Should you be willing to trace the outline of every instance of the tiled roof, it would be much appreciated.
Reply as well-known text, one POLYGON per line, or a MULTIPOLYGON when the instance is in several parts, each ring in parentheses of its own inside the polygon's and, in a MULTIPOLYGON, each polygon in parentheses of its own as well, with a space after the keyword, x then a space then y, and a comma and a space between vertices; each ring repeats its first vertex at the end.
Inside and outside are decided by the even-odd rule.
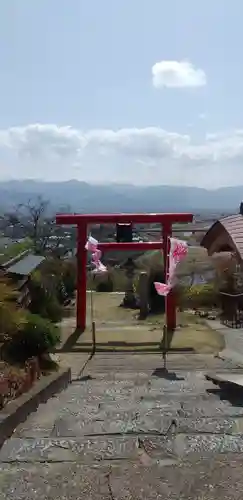
POLYGON ((226 217, 219 220, 220 223, 228 233, 230 236, 238 252, 243 259, 243 216, 240 214, 230 216, 226 217))
POLYGON ((233 246, 243 260, 243 217, 240 213, 222 218, 215 222, 210 228, 204 236, 200 244, 202 246, 208 249, 211 245, 214 240, 218 237, 220 231, 226 231, 232 240, 233 246))
POLYGON ((29 254, 8 268, 7 271, 8 273, 21 275, 23 276, 27 276, 37 268, 45 259, 43 256, 39 256, 31 254, 29 254))

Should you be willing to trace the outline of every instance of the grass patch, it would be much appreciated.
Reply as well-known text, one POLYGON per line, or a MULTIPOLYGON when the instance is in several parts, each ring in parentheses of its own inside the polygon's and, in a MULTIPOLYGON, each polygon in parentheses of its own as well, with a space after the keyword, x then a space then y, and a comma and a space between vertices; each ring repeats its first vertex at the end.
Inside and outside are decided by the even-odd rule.
POLYGON ((32 248, 32 243, 30 239, 26 239, 26 240, 20 242, 16 242, 6 248, 0 248, 0 264, 3 264, 16 257, 23 252, 32 248))
POLYGON ((173 335, 171 341, 169 345, 171 349, 177 349, 192 348, 195 353, 204 354, 215 354, 223 350, 225 346, 224 338, 219 332, 212 330, 204 324, 188 324, 187 326, 183 326, 177 329, 176 330, 173 335))
MULTIPOLYGON (((158 343, 158 349, 163 337, 163 328, 165 321, 165 314, 151 315, 144 321, 137 320, 138 311, 126 309, 118 306, 122 301, 123 295, 104 293, 94 293, 94 308, 95 312, 94 316, 96 324, 96 341, 100 348, 104 350, 124 351, 135 350, 149 350, 152 345, 158 343), (119 343, 116 347, 115 343, 119 343)), ((206 325, 202 319, 195 315, 187 313, 177 312, 177 323, 178 327, 171 340, 170 348, 175 349, 192 349, 197 353, 217 353, 224 348, 224 340, 221 334, 211 329, 206 325)), ((74 344, 73 349, 92 345, 92 338, 90 324, 90 294, 87 294, 87 329, 74 344)), ((71 335, 76 324, 75 317, 69 319, 65 318, 65 322, 62 327, 63 340, 71 335)), ((152 349, 156 349, 155 345, 152 349)))

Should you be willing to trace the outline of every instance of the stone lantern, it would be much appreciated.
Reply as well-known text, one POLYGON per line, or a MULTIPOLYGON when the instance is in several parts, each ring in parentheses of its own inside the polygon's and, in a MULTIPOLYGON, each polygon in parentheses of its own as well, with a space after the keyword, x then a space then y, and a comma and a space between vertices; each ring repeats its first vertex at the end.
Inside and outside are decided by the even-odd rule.
POLYGON ((132 258, 128 258, 123 267, 124 267, 126 274, 127 282, 126 286, 125 295, 122 305, 123 307, 132 308, 137 308, 137 302, 134 287, 134 280, 136 268, 137 267, 132 258))

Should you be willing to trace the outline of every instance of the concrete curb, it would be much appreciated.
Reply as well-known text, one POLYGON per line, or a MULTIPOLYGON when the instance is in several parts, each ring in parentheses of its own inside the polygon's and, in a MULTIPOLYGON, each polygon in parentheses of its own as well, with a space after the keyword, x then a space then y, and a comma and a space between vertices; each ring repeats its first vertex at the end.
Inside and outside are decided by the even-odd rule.
POLYGON ((23 394, 18 398, 8 403, 4 409, 0 411, 0 448, 6 440, 11 436, 18 425, 26 420, 30 413, 36 411, 39 405, 46 402, 50 398, 67 387, 71 381, 71 368, 60 368, 58 371, 50 375, 44 376, 38 381, 34 385, 28 392, 23 394))
POLYGON ((235 364, 242 368, 243 366, 243 356, 235 351, 225 348, 224 350, 218 353, 217 357, 223 360, 227 360, 231 361, 235 364))

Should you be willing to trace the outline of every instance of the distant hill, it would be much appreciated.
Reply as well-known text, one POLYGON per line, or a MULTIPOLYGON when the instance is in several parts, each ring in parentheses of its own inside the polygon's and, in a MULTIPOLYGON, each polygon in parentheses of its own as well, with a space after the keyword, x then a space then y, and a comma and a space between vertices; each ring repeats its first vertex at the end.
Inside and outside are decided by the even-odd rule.
POLYGON ((10 209, 21 203, 25 203, 31 198, 41 195, 51 203, 52 208, 56 210, 65 209, 70 206, 71 210, 77 212, 88 212, 92 213, 99 212, 136 212, 191 211, 196 212, 205 211, 218 213, 237 212, 240 203, 243 199, 243 186, 222 188, 215 190, 209 190, 193 187, 159 186, 153 186, 143 187, 131 185, 94 185, 74 180, 66 182, 44 182, 28 180, 18 181, 19 180, 0 182, 0 207, 5 210, 10 209))

